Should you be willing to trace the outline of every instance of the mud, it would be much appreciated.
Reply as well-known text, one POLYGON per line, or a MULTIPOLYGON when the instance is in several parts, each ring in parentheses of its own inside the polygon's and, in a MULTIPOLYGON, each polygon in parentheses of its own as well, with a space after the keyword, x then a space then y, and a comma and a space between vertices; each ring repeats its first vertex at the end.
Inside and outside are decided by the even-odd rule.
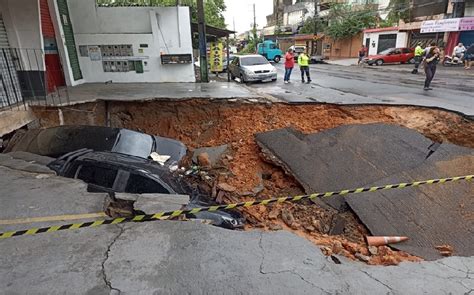
MULTIPOLYGON (((399 125, 414 129, 433 140, 440 142, 450 142, 455 144, 474 148, 474 122, 457 114, 435 109, 412 107, 382 106, 341 106, 316 104, 312 105, 264 104, 254 104, 224 101, 189 100, 185 101, 116 102, 102 102, 79 105, 62 109, 64 124, 82 124, 101 125, 108 124, 113 127, 123 127, 151 134, 174 138, 184 142, 192 152, 195 148, 228 144, 231 152, 224 160, 220 169, 212 174, 204 184, 213 196, 224 202, 251 200, 286 195, 302 194, 302 187, 290 176, 285 174, 282 169, 265 162, 254 139, 256 133, 290 126, 305 133, 312 133, 346 124, 383 123, 399 125), (216 191, 216 183, 224 183, 236 188, 236 192, 221 194, 216 191)), ((345 231, 340 235, 332 236, 327 234, 337 213, 310 203, 298 204, 279 204, 271 206, 250 208, 244 211, 249 222, 247 229, 258 227, 267 230, 275 230, 282 229, 292 231, 321 246, 322 251, 327 255, 340 254, 353 259, 365 260, 370 259, 366 263, 392 265, 404 261, 416 261, 420 259, 403 252, 394 251, 387 247, 380 247, 370 252, 363 239, 367 232, 351 211, 340 216, 346 221, 345 231)), ((41 127, 51 127, 59 124, 58 108, 35 107, 34 111, 40 120, 41 127)))

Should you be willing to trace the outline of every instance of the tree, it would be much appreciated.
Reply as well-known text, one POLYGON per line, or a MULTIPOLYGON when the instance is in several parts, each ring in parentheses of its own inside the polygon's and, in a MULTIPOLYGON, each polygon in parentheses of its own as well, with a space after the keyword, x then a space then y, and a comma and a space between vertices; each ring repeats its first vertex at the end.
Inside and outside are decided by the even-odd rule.
POLYGON ((406 21, 404 22, 409 22, 410 20, 410 0, 390 0, 388 7, 388 11, 389 11, 387 18, 385 22, 393 25, 398 23, 400 19, 406 21))
POLYGON ((344 4, 335 5, 330 8, 328 16, 328 25, 325 30, 325 34, 335 39, 344 39, 355 35, 367 28, 375 27, 377 23, 377 14, 370 10, 365 8, 358 10, 353 10, 352 6, 344 4))
MULTIPOLYGON (((219 28, 224 29, 226 28, 225 19, 222 13, 226 10, 226 6, 224 0, 205 0, 205 16, 206 24, 215 27, 219 28)), ((115 6, 176 6, 176 0, 97 0, 97 4, 100 6, 108 6, 106 7, 115 6)), ((189 6, 191 9, 191 16, 193 22, 197 22, 197 5, 195 0, 180 0, 180 4, 184 6, 189 6)))
POLYGON ((323 32, 326 28, 327 27, 327 23, 320 18, 318 17, 311 17, 306 19, 303 23, 303 25, 299 31, 300 34, 309 34, 318 33, 314 31, 316 30, 315 29, 319 32, 323 32))

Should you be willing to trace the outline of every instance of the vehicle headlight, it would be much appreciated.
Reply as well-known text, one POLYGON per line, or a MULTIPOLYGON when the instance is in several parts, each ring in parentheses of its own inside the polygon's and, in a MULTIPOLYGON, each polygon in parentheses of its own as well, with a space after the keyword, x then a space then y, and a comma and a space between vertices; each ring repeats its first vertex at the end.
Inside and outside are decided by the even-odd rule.
POLYGON ((271 73, 276 73, 277 71, 278 70, 274 67, 271 71, 271 73))
POLYGON ((248 69, 244 69, 244 73, 248 75, 253 75, 256 74, 252 71, 248 69))

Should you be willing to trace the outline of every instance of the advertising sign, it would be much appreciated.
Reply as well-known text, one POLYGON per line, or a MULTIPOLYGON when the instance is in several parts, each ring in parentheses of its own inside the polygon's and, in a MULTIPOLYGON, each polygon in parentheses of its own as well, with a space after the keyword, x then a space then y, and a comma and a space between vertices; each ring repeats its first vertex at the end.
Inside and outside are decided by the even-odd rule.
POLYGON ((424 21, 421 26, 420 32, 423 33, 428 33, 447 32, 458 31, 459 29, 461 19, 459 18, 451 18, 453 19, 448 19, 434 20, 424 21))
POLYGON ((211 72, 222 72, 223 70, 223 60, 224 62, 223 53, 223 43, 221 42, 211 42, 210 45, 210 60, 209 58, 210 68, 211 72))
POLYGON ((474 17, 464 17, 466 18, 461 18, 459 26, 459 30, 462 31, 469 31, 474 30, 474 17))

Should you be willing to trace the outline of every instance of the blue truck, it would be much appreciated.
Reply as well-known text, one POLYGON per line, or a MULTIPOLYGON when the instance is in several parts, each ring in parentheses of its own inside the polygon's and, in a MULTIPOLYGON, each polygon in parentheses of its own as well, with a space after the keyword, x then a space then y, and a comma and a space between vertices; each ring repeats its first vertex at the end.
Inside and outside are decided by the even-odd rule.
POLYGON ((267 40, 262 43, 259 43, 257 49, 258 47, 257 53, 263 56, 268 60, 272 60, 276 63, 279 63, 284 53, 280 50, 275 42, 270 40, 267 40))

